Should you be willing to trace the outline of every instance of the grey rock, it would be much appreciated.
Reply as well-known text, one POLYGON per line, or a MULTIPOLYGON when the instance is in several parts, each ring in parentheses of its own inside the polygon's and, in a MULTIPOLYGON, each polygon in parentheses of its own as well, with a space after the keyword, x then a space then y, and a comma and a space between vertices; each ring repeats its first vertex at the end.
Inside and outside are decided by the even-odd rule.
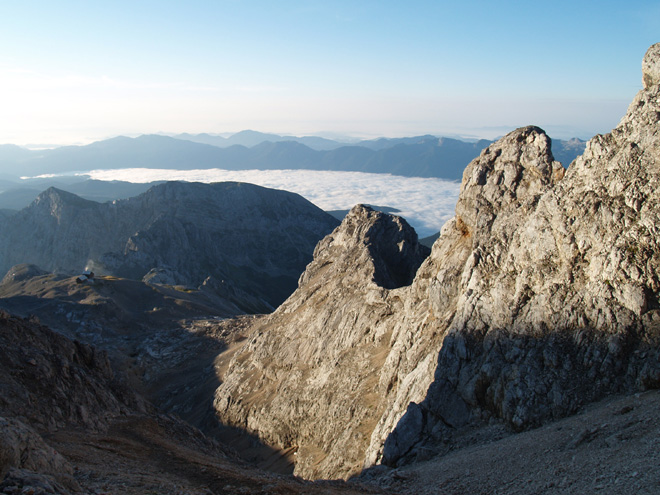
MULTIPOLYGON (((434 261, 441 245, 454 254, 462 244, 457 234, 469 239, 470 249, 462 259, 444 259, 436 265, 437 276, 457 261, 464 266, 453 313, 438 359, 435 380, 420 407, 428 409, 428 418, 441 417, 447 406, 437 391, 451 388, 478 414, 502 419, 514 429, 522 429, 575 412, 581 405, 615 391, 629 390, 642 382, 655 383, 657 336, 658 248, 653 238, 658 219, 657 171, 660 158, 658 135, 658 86, 639 92, 619 126, 608 135, 595 137, 564 175, 553 161, 540 129, 521 128, 489 148, 466 168, 454 223, 447 226, 428 261, 434 261)), ((433 285, 428 296, 437 312, 448 306, 452 298, 433 296, 433 285)))
POLYGON ((4 479, 0 483, 0 493, 7 494, 34 495, 68 495, 79 492, 81 490, 71 490, 58 483, 55 476, 35 472, 25 469, 11 468, 4 479))
POLYGON ((12 316, 0 310, 0 385, 2 392, 0 399, 0 415, 17 418, 40 431, 54 431, 68 425, 72 425, 96 431, 106 428, 110 419, 134 411, 145 411, 149 408, 144 400, 129 388, 111 368, 107 353, 80 342, 70 340, 35 322, 12 316))
MULTIPOLYGON (((262 303, 248 304, 242 311, 266 312, 283 301, 295 289, 298 278, 311 259, 314 245, 337 225, 338 221, 296 194, 240 183, 221 183, 211 184, 171 182, 157 185, 137 197, 100 204, 54 188, 46 190, 27 208, 4 221, 0 249, 0 272, 20 263, 32 263, 46 270, 77 274, 87 267, 98 273, 139 280, 146 275, 160 283, 196 287, 210 276, 230 283, 262 303)), ((241 307, 240 299, 228 301, 241 307)))
POLYGON ((410 403, 406 412, 398 423, 397 428, 387 439, 384 446, 384 452, 382 461, 384 465, 389 465, 394 461, 404 456, 410 452, 424 430, 425 424, 425 419, 423 410, 416 403, 410 403))
MULTIPOLYGON (((73 491, 79 491, 80 487, 73 477, 73 468, 58 452, 44 442, 43 438, 34 430, 17 419, 0 417, 0 481, 5 480, 4 485, 17 484, 17 478, 25 478, 25 472, 32 473, 40 473, 51 477, 51 481, 47 480, 45 488, 53 491, 44 490, 44 493, 63 493, 63 491, 54 491, 52 484, 52 479, 73 491)), ((31 485, 35 486, 34 480, 30 479, 31 485)), ((24 479, 19 485, 25 483, 24 479)))
POLYGON ((186 279, 183 276, 170 268, 165 266, 161 266, 156 268, 153 268, 142 277, 142 281, 150 284, 177 285, 178 281, 186 279))
POLYGON ((660 43, 656 43, 648 49, 642 62, 643 85, 646 90, 653 86, 660 84, 660 43))
POLYGON ((318 244, 314 259, 300 279, 299 289, 269 317, 256 320, 252 335, 227 364, 229 368, 216 392, 215 409, 219 420, 258 434, 268 442, 281 448, 297 447, 296 474, 308 477, 330 473, 357 472, 363 465, 362 446, 368 441, 369 425, 384 406, 378 398, 381 389, 386 389, 388 384, 379 382, 379 374, 385 364, 392 331, 385 326, 396 307, 387 301, 387 294, 406 290, 405 283, 411 281, 417 268, 428 253, 428 249, 419 244, 415 232, 404 220, 358 205, 352 209, 340 226, 318 244))
MULTIPOLYGON (((660 386, 660 272, 660 232, 660 87, 645 75, 648 85, 634 98, 625 117, 611 133, 594 137, 567 170, 554 160, 548 136, 537 127, 521 127, 487 148, 465 170, 455 218, 448 222, 410 285, 378 283, 376 251, 368 248, 365 234, 373 227, 369 213, 355 209, 333 233, 320 242, 296 292, 270 317, 257 320, 244 346, 227 358, 223 383, 216 392, 215 408, 219 418, 256 434, 266 442, 281 448, 298 447, 296 474, 305 477, 345 477, 384 461, 398 466, 436 442, 451 442, 454 435, 480 424, 501 421, 516 431, 576 412, 584 404, 610 393, 660 386)), ((645 74, 656 74, 657 64, 654 54, 645 58, 645 74)))

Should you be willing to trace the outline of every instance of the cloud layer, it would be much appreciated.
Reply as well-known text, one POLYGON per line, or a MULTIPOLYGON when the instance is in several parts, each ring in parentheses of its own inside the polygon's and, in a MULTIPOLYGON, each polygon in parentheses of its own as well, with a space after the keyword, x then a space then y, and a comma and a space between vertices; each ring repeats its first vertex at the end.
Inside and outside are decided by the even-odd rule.
POLYGON ((160 180, 172 180, 204 182, 240 181, 297 193, 324 210, 334 210, 349 209, 356 204, 361 203, 398 208, 401 215, 416 229, 421 238, 439 231, 444 222, 453 216, 460 187, 459 183, 433 178, 412 178, 389 175, 354 172, 343 172, 296 170, 258 170, 230 171, 219 169, 189 170, 141 169, 122 169, 118 170, 94 170, 83 174, 98 180, 119 180, 142 183, 160 180))

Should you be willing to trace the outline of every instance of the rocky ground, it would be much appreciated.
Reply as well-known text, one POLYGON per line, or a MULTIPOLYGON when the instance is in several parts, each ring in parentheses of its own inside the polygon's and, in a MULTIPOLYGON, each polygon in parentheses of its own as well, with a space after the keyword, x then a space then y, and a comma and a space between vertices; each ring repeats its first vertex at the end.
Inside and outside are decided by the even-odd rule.
POLYGON ((244 462, 235 454, 200 436, 199 432, 185 427, 168 417, 148 418, 138 416, 121 418, 102 434, 90 434, 84 430, 62 431, 46 437, 47 441, 57 449, 73 467, 73 476, 85 493, 96 494, 169 494, 173 495, 250 494, 332 494, 380 493, 386 491, 380 487, 348 483, 341 481, 315 483, 262 471, 244 462))
MULTIPOLYGON (((578 494, 595 493, 624 495, 660 493, 660 391, 651 391, 632 395, 612 397, 586 408, 579 414, 527 432, 511 434, 495 426, 484 432, 482 442, 469 447, 453 446, 449 454, 417 464, 389 471, 384 468, 375 469, 376 483, 400 493, 457 495, 462 494, 480 495, 501 494, 519 495, 542 494, 578 494)), ((367 478, 372 475, 367 473, 362 477, 367 478)))
MULTIPOLYGON (((458 433, 443 455, 394 469, 379 465, 348 481, 310 481, 263 471, 242 460, 231 446, 211 439, 173 415, 157 414, 135 400, 112 376, 102 355, 94 357, 89 348, 77 346, 33 322, 3 316, 3 354, 2 364, 4 388, 0 411, 14 418, 0 420, 0 494, 173 494, 342 494, 373 493, 406 494, 581 494, 585 493, 652 494, 660 491, 660 390, 612 397, 584 408, 579 414, 526 432, 514 433, 497 422, 480 429, 458 433), (50 425, 38 418, 48 418, 48 411, 73 401, 89 408, 91 415, 64 414, 69 423, 50 425), (59 367, 89 382, 83 389, 67 388, 65 376, 52 372, 59 367), (22 402, 5 400, 19 393, 27 398, 22 402), (7 340, 8 324, 19 339, 7 340), (48 391, 38 390, 43 383, 48 391), (69 356, 68 361, 56 356, 69 356)), ((199 320, 197 325, 221 336, 226 335, 227 327, 199 320)))
POLYGON ((521 432, 576 413, 585 405, 613 394, 660 388, 660 132, 660 85, 657 78, 660 43, 650 49, 644 60, 644 88, 635 97, 619 125, 608 134, 596 136, 586 144, 585 152, 566 168, 554 159, 548 134, 536 126, 521 127, 489 146, 465 168, 455 217, 447 222, 426 260, 410 227, 359 205, 352 209, 340 226, 319 243, 296 291, 273 313, 257 322, 241 349, 229 356, 213 405, 220 420, 244 429, 279 449, 297 449, 295 474, 309 479, 353 476, 365 467, 381 464, 397 467, 445 453, 447 445, 460 443, 464 429, 477 432, 496 421, 521 432))
POLYGON ((164 415, 131 388, 122 373, 112 368, 107 353, 54 332, 33 319, 23 319, 0 311, 0 481, 0 494, 49 494, 88 493, 126 494, 165 493, 169 494, 206 493, 371 493, 383 491, 378 487, 365 487, 340 481, 314 484, 293 477, 268 473, 242 461, 233 447, 210 438, 175 415, 164 415))

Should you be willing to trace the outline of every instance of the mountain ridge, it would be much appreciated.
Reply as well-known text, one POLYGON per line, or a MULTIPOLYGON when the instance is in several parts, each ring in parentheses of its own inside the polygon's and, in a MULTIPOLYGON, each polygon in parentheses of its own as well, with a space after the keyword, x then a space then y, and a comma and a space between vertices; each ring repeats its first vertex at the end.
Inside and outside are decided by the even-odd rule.
MULTIPOLYGON (((195 289, 151 282, 175 277, 186 265, 166 266, 156 257, 173 249, 196 262, 201 256, 192 248, 228 216, 239 220, 240 237, 226 240, 245 258, 258 233, 284 215, 279 231, 325 222, 311 211, 307 222, 300 222, 299 197, 244 184, 162 184, 136 198, 103 205, 51 188, 18 217, 23 228, 12 239, 14 249, 26 253, 38 243, 57 256, 82 245, 115 216, 114 229, 134 232, 133 218, 141 219, 140 230, 123 243, 130 262, 158 261, 144 282, 99 276, 98 283, 76 283, 77 277, 52 274, 31 265, 14 266, 0 282, 0 293, 26 310, 28 298, 49 319, 83 340, 93 340, 100 348, 68 338, 41 325, 35 317, 19 318, 0 312, 0 491, 10 493, 267 493, 585 493, 652 493, 660 482, 657 471, 660 439, 660 42, 649 49, 642 63, 643 87, 616 128, 587 142, 585 153, 565 169, 554 157, 549 136, 537 126, 520 127, 488 146, 465 168, 454 218, 447 222, 429 253, 405 220, 359 204, 315 246, 312 259, 298 280, 298 288, 270 315, 180 320, 181 305, 192 300, 195 289), (207 437, 195 425, 212 435, 227 434, 252 462, 261 454, 272 469, 295 467, 296 478, 256 472, 237 460, 233 450, 207 437), (113 355, 139 384, 147 384, 160 412, 127 384, 126 375, 113 367, 113 355), (78 242, 58 251, 57 232, 78 242), (300 478, 347 478, 351 481, 306 482, 300 478), (131 324, 134 311, 144 314, 143 326, 131 324), (218 209, 218 195, 230 200, 218 209), (42 222, 29 220, 37 212, 42 222)), ((268 249, 289 260, 302 242, 289 246, 276 242, 268 249)), ((4 234, 17 216, 1 219, 4 234)), ((218 253, 210 253, 208 265, 218 264, 218 253)))
MULTIPOLYGON (((297 291, 273 314, 255 321, 243 348, 228 356, 215 399, 219 420, 239 424, 277 448, 297 448, 296 474, 305 478, 348 477, 377 464, 399 467, 441 453, 458 438, 476 438, 489 423, 521 431, 576 412, 582 405, 610 394, 660 387, 660 289, 658 232, 660 205, 660 142, 659 135, 660 87, 655 82, 638 93, 618 127, 589 141, 584 154, 565 169, 553 157, 550 138, 534 125, 515 130, 485 149, 465 169, 455 218, 448 222, 410 285, 389 289, 372 285, 368 273, 373 262, 366 250, 356 208, 315 250, 315 259, 301 278, 297 291)), ((645 60, 660 53, 660 43, 650 48, 645 60)))
POLYGON ((339 222, 298 195, 243 183, 220 183, 212 184, 171 182, 154 186, 139 196, 103 204, 87 200, 56 188, 46 190, 28 207, 12 216, 1 220, 4 234, 0 242, 0 270, 7 271, 13 265, 31 263, 49 271, 80 273, 86 268, 105 273, 139 280, 149 272, 151 281, 204 288, 222 295, 249 312, 269 311, 292 291, 300 274, 311 257, 315 243, 339 222))

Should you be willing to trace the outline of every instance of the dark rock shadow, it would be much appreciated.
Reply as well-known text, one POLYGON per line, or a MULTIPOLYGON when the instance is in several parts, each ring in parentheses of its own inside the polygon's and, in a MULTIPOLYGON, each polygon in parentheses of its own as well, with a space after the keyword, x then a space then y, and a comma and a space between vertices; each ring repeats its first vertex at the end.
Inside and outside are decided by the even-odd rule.
POLYGON ((382 463, 388 466, 397 467, 445 453, 456 447, 460 437, 461 446, 479 441, 479 435, 465 435, 466 431, 473 430, 497 423, 514 432, 529 429, 578 412, 582 406, 615 393, 628 393, 660 387, 660 335, 657 330, 640 339, 635 328, 628 328, 610 336, 585 327, 556 332, 540 338, 512 334, 504 330, 478 335, 458 332, 447 336, 440 351, 434 379, 422 403, 409 403, 408 409, 384 444, 382 463))
MULTIPOLYGON (((0 299, 0 308, 29 319, 36 324, 53 325, 47 330, 65 341, 79 342, 94 352, 100 352, 107 357, 115 382, 123 384, 121 389, 145 398, 160 413, 173 415, 226 446, 240 458, 253 465, 282 474, 292 474, 294 466, 288 455, 261 442, 258 437, 243 430, 220 423, 216 417, 213 405, 214 393, 221 383, 215 371, 214 361, 217 356, 228 348, 221 340, 188 331, 182 327, 163 328, 145 321, 130 321, 130 316, 114 314, 102 305, 91 306, 69 300, 44 298, 33 296, 21 295, 0 299)), ((32 392, 47 402, 48 389, 40 386, 32 392)), ((59 356, 53 355, 47 359, 57 362, 59 356)), ((0 383, 0 391, 8 387, 8 383, 0 383)), ((60 409, 65 411, 71 406, 62 404, 60 409)), ((7 394, 6 401, 14 401, 7 394)), ((9 375, 18 373, 9 369, 9 375)), ((66 417, 59 424, 65 424, 66 417)))
MULTIPOLYGON (((357 205, 352 211, 351 221, 361 221, 370 227, 362 234, 364 243, 374 267, 373 281, 382 288, 393 289, 410 285, 414 279, 418 268, 431 252, 430 248, 419 243, 417 234, 413 227, 409 225, 405 219, 375 210, 369 206, 357 205)), ((350 232, 358 227, 349 224, 344 227, 350 232)))

